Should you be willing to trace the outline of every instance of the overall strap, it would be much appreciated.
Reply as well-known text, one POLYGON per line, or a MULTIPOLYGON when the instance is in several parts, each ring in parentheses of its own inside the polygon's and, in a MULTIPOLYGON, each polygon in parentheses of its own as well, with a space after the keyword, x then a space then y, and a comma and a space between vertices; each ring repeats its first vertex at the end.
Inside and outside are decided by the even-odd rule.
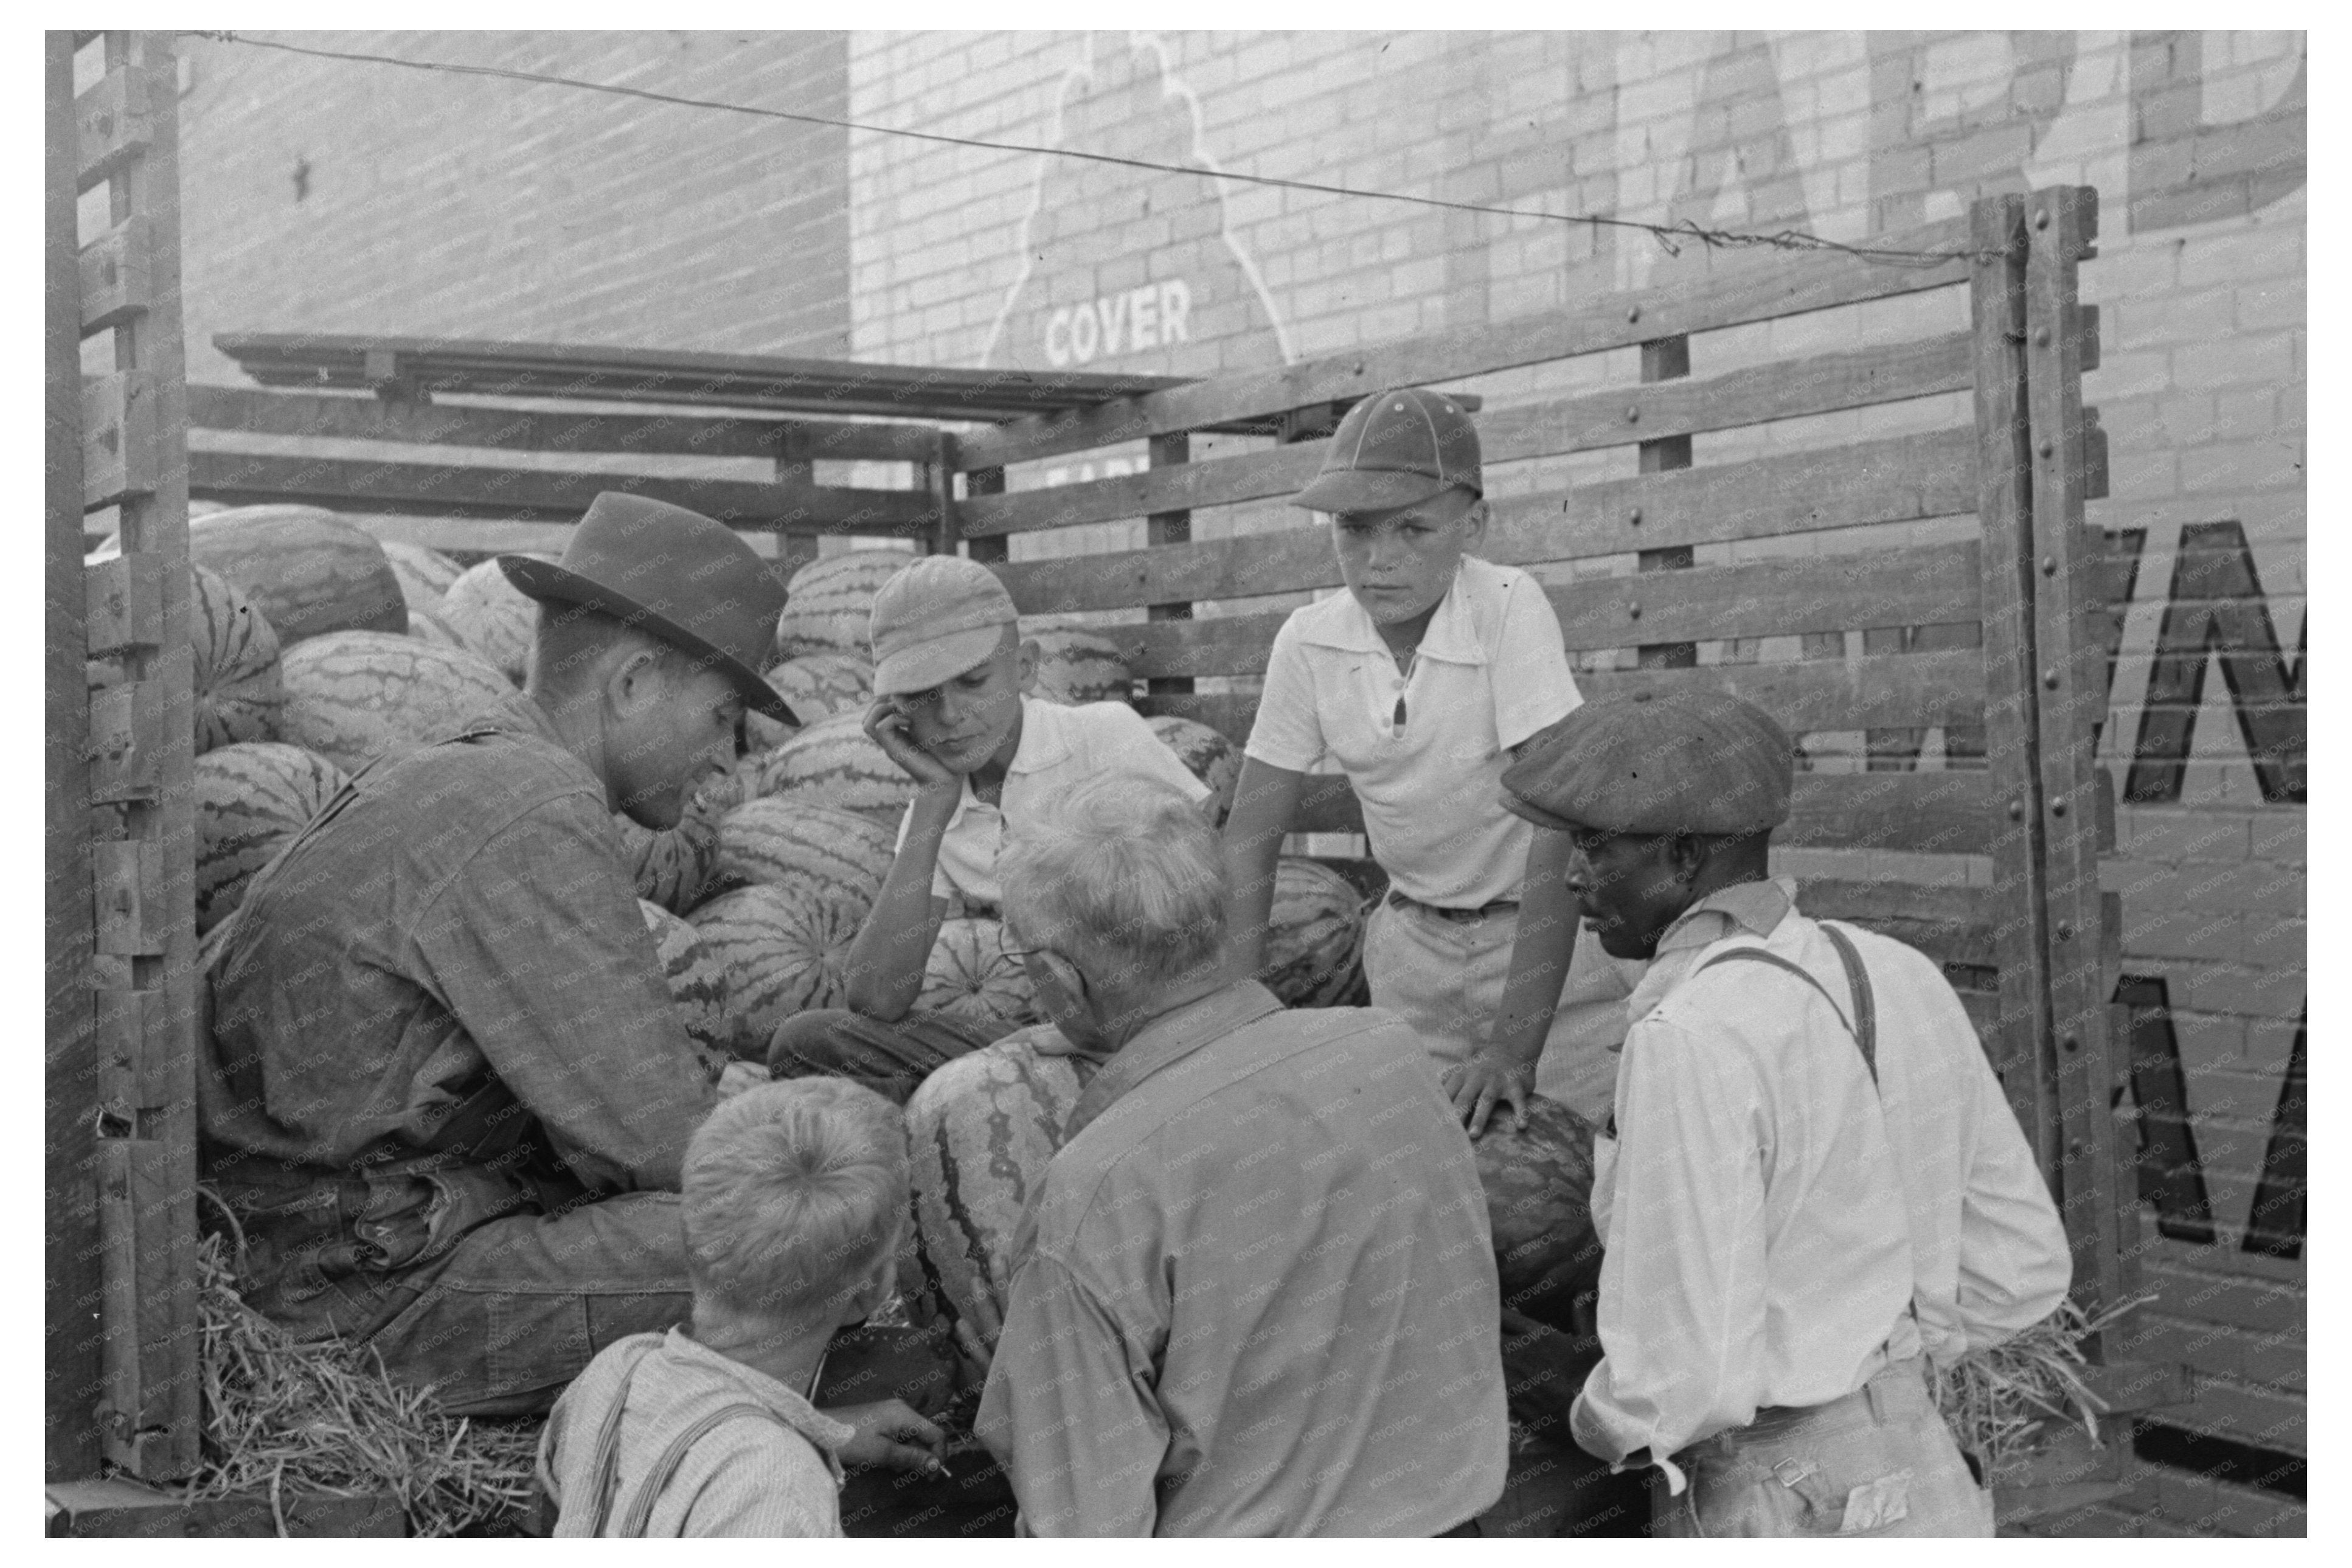
POLYGON ((640 1483, 617 1533, 619 1538, 635 1539, 645 1536, 653 1507, 675 1478, 692 1446, 728 1420, 748 1417, 764 1419, 790 1430, 789 1425, 766 1406, 748 1402, 736 1402, 707 1414, 672 1441, 640 1483))
POLYGON ((1802 966, 1761 946, 1745 945, 1722 951, 1699 966, 1698 973, 1724 963, 1742 960, 1766 963, 1800 978, 1820 994, 1857 1044, 1874 1087, 1877 1082, 1875 1054, 1874 999, 1858 952, 1843 933, 1824 923, 1822 928, 1838 952, 1853 994, 1855 1015, 1851 1021, 1818 979, 1802 966))
POLYGON ((588 1486, 596 1500, 589 1537, 602 1537, 610 1515, 615 1488, 620 1432, 626 1394, 637 1367, 656 1346, 648 1344, 639 1347, 618 1371, 617 1382, 598 1432, 589 1470, 588 1486))

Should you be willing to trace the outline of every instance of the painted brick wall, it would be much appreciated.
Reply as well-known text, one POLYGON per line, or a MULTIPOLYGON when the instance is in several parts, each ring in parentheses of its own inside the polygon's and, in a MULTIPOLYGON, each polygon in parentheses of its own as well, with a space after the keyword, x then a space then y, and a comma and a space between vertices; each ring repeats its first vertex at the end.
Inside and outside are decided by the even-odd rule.
MULTIPOLYGON (((2137 561, 2100 749, 2126 795, 2107 884, 2124 899, 2122 1000, 2132 1007, 2146 1284, 2159 1294, 2138 1349, 2199 1368, 2199 1399, 2142 1428, 2143 1479, 2132 1496, 2051 1526, 2083 1532, 2300 1532, 2304 1417, 2305 43, 2300 34, 2080 32, 2024 34, 335 34, 331 47, 511 66, 936 132, 1175 163, 1168 175, 649 105, 549 88, 324 62, 195 42, 184 111, 190 373, 232 380, 208 337, 223 330, 404 331, 813 353, 963 366, 1055 364, 1207 375, 1538 311, 1650 278, 1663 252, 1642 234, 1237 184, 1223 172, 1651 221, 1810 231, 1851 241, 1959 214, 1979 193, 2080 182, 2100 189, 2103 233, 2082 287, 2103 310, 2103 363, 2085 381, 2111 444, 2111 495, 2090 512, 2137 561)), ((1960 323, 1951 296, 1704 335, 1692 345, 1694 374, 1960 323)), ((1696 461, 1948 422, 1927 405, 1697 439, 1696 461)), ((1632 375, 1630 352, 1480 381, 1494 402, 1632 375)), ((1509 485, 1555 485, 1631 469, 1628 449, 1522 467, 1509 485)), ((1013 484, 1056 483, 1141 466, 1140 448, 1036 465, 1013 484)), ((1196 516, 1195 537, 1286 525, 1296 514, 1270 502, 1196 516)), ((1017 538, 1016 554, 1132 542, 1135 524, 1017 538)))

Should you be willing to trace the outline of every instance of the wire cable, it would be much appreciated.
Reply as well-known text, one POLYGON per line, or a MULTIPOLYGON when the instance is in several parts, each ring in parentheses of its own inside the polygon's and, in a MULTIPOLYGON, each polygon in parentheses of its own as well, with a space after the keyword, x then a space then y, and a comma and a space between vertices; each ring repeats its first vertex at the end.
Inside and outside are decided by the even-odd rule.
POLYGON ((177 36, 322 58, 569 88, 685 108, 726 112, 936 143, 1024 155, 1065 158, 1154 172, 1228 180, 1248 184, 1491 216, 1647 232, 1670 256, 1680 256, 1683 244, 1695 242, 1709 248, 1758 248, 1837 253, 1876 264, 1931 268, 1963 259, 1991 258, 1974 249, 1915 250, 1850 244, 1796 230, 1760 233, 1707 227, 1687 219, 1673 224, 1654 224, 1620 217, 1488 205, 1283 177, 1220 171, 1068 148, 1054 148, 904 129, 499 67, 412 59, 360 51, 337 50, 212 30, 184 30, 177 36))

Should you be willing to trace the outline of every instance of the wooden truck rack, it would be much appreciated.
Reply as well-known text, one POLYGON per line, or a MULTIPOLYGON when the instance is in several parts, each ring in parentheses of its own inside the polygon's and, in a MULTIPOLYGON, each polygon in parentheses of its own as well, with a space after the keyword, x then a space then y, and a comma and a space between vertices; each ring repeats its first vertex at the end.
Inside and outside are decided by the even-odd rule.
MULTIPOLYGON (((1920 946, 1953 977, 2063 1209, 2075 1259, 2074 1300, 2095 1314, 2135 1294, 2131 1181, 2114 1118, 2127 1037, 2110 1015, 2118 918, 2096 869, 2113 842, 2112 782, 2092 762, 2116 632, 2104 547, 2082 510, 2105 487, 2105 444, 2080 392, 2098 336, 2075 279, 2096 238, 2096 194, 2067 187, 1979 199, 1965 217, 1873 242, 1913 262, 1822 252, 1661 258, 1653 282, 1555 310, 1205 381, 991 372, 446 340, 239 334, 215 340, 266 387, 184 387, 179 363, 172 55, 162 35, 108 35, 104 79, 72 96, 73 42, 52 34, 49 247, 49 1477, 79 1481, 107 1463, 144 1480, 184 1475, 194 1456, 190 869, 186 500, 311 502, 444 551, 557 550, 596 490, 624 489, 677 501, 737 526, 787 573, 826 535, 898 539, 993 563, 1024 614, 1079 616, 1121 647, 1150 712, 1188 715, 1244 741, 1273 633, 1288 606, 1340 583, 1325 531, 1248 513, 1304 484, 1344 409, 1383 385, 1440 384, 1487 405, 1480 419, 1493 514, 1484 552, 1544 580, 1588 696, 1704 687, 1734 691, 1776 714, 1811 759, 1782 835, 1812 912, 1854 920, 1920 946), (1148 468, 1075 484, 1024 486, 1038 466, 1144 443, 1148 468), (1058 531, 1108 523, 1132 530, 1123 547, 1051 554, 1058 531), (81 245, 74 195, 107 183, 111 225, 81 245), (119 513, 122 559, 84 567, 101 508, 119 513), (113 374, 85 383, 76 345, 110 331, 113 374), (123 678, 89 692, 86 660, 105 656, 123 678), (1251 449, 1194 460, 1196 436, 1251 449), (1860 413, 1894 405, 1874 436, 1855 434, 1860 413), (818 483, 818 464, 852 465, 849 482, 818 483)), ((2121 1483, 2128 1443, 2061 1441, 2027 1470, 1997 1478, 2008 1518, 2087 1502, 2121 1483)), ((2180 1368, 2117 1364, 2095 1342, 2095 1385, 2117 1415, 2183 1397, 2180 1368)), ((1309 793, 1298 832, 1358 832, 1354 799, 1339 778, 1309 793)))

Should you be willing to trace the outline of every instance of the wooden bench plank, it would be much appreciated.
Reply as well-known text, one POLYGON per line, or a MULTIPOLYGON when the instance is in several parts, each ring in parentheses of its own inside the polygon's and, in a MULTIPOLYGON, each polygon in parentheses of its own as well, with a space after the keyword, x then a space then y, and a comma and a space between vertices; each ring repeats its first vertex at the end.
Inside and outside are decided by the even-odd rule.
POLYGON ((154 380, 145 371, 128 371, 85 380, 82 398, 84 505, 89 510, 113 504, 129 496, 152 494, 158 484, 158 407, 154 380))
POLYGON ((938 508, 929 493, 614 474, 574 473, 430 464, 306 458, 200 451, 190 454, 190 489, 194 494, 238 505, 290 500, 349 510, 491 516, 509 520, 576 522, 597 493, 609 490, 644 495, 692 509, 737 527, 815 533, 903 534, 936 527, 938 508))
MULTIPOLYGON (((1851 629, 1974 623, 1981 584, 1974 541, 1947 544, 1592 580, 1548 590, 1568 648, 1579 651, 1629 647, 1664 640, 1769 637, 1851 629)), ((1145 678, 1263 675, 1273 640, 1287 612, 1095 628, 1119 647, 1133 674, 1145 678)))
POLYGON ((152 135, 146 76, 135 66, 116 65, 75 100, 74 109, 78 143, 78 190, 86 191, 144 154, 152 135))
MULTIPOLYGON (((560 557, 576 528, 576 523, 508 521, 487 519, 416 516, 362 516, 347 519, 384 542, 400 541, 457 554, 488 554, 510 552, 541 552, 560 557)), ((777 534, 758 525, 738 524, 740 536, 763 560, 774 561, 782 558, 785 550, 777 534)))
MULTIPOLYGON (((1431 384, 1688 333, 1940 288, 1967 280, 1966 258, 1923 266, 1896 266, 1836 254, 1707 256, 1695 246, 1679 259, 1659 261, 1647 289, 1598 295, 1563 310, 1399 340, 1372 348, 1351 350, 1271 371, 1241 374, 1110 401, 1085 409, 1018 418, 961 438, 961 459, 968 468, 987 468, 1364 395, 1396 384, 1431 384)), ((1956 251, 1967 246, 1968 223, 1962 218, 1927 226, 1876 242, 1892 249, 1956 251)))
POLYGON ((134 214, 79 251, 78 262, 80 290, 80 327, 84 335, 118 325, 149 310, 151 303, 148 256, 152 244, 145 215, 134 214))

